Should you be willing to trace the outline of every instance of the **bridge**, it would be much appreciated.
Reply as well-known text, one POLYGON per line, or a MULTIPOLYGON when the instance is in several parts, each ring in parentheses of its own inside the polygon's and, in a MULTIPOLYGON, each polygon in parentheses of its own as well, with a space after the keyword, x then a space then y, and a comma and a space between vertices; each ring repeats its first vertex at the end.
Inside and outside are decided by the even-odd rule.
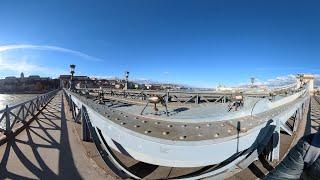
POLYGON ((6 108, 0 112, 1 131, 0 150, 2 156, 1 165, 1 178, 10 178, 41 179, 45 178, 108 179, 121 178, 144 179, 201 179, 205 178, 230 179, 236 179, 242 176, 251 177, 261 177, 273 168, 286 154, 302 135, 318 130, 317 113, 320 98, 313 94, 313 80, 311 76, 300 75, 297 85, 279 88, 267 93, 245 93, 198 92, 140 91, 104 89, 80 89, 71 91, 67 89, 51 92, 25 102, 6 108), (241 102, 238 108, 232 108, 233 102, 241 102))

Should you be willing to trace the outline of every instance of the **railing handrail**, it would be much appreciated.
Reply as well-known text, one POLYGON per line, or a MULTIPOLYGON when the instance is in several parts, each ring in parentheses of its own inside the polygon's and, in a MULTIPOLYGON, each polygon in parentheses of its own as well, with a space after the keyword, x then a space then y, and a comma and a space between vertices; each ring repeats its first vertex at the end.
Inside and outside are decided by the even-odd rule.
POLYGON ((21 106, 22 105, 24 105, 31 102, 31 101, 38 100, 36 99, 41 98, 56 92, 59 91, 58 89, 56 90, 54 90, 44 94, 42 94, 39 96, 37 96, 31 99, 27 100, 23 102, 17 103, 12 105, 8 105, 8 107, 1 110, 0 109, 0 114, 4 113, 5 111, 14 109, 21 106))
POLYGON ((5 109, 1 110, 0 113, 0 120, 1 124, 4 120, 5 126, 6 127, 0 127, 0 131, 5 133, 6 134, 11 134, 12 130, 16 123, 20 121, 23 122, 27 120, 28 115, 32 115, 33 116, 43 108, 58 91, 58 89, 41 95, 31 99, 14 105, 9 107, 10 106, 6 105, 5 109), (17 112, 13 112, 16 110, 17 108, 17 112))
MULTIPOLYGON (((201 97, 201 95, 216 96, 223 95, 230 96, 241 93, 239 92, 241 91, 229 92, 212 91, 202 90, 193 91, 183 90, 149 90, 131 89, 125 90, 123 89, 105 88, 101 89, 106 92, 128 93, 134 93, 138 94, 142 92, 144 93, 157 94, 165 94, 163 93, 177 94, 194 95, 199 94, 201 97)), ((268 91, 264 92, 242 92, 243 95, 248 96, 270 96, 270 93, 274 92, 272 91, 268 91)), ((80 88, 77 90, 101 90, 98 88, 80 88)))

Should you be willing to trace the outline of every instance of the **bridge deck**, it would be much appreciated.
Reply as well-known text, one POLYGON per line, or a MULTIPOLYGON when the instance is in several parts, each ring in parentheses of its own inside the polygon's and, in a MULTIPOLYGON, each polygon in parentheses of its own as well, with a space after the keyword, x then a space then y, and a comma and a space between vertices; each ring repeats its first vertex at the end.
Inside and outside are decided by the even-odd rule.
POLYGON ((33 121, 28 127, 14 138, 4 145, 0 146, 0 154, 1 158, 0 169, 0 178, 19 179, 113 179, 113 178, 94 166, 94 165, 85 155, 83 148, 75 134, 74 127, 75 124, 66 116, 65 103, 62 99, 62 94, 60 91, 54 98, 38 116, 33 121))

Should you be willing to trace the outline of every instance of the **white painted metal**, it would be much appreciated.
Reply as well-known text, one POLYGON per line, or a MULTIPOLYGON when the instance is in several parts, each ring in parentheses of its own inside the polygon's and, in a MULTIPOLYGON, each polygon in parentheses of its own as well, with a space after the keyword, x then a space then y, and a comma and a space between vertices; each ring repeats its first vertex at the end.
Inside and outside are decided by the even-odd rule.
MULTIPOLYGON (((256 140, 262 128, 266 127, 268 117, 264 123, 244 133, 240 134, 239 138, 232 136, 213 140, 193 141, 172 141, 153 137, 138 133, 123 127, 115 123, 98 113, 93 109, 82 102, 76 97, 72 95, 72 99, 78 107, 85 106, 94 127, 98 127, 102 131, 104 138, 111 142, 111 139, 120 144, 134 159, 152 164, 171 167, 198 167, 221 163, 222 162, 236 153, 247 149, 251 147, 256 140)), ((276 115, 274 119, 274 123, 279 122, 278 126, 285 123, 308 98, 308 95, 303 95, 306 96, 284 111, 276 115)), ((283 103, 291 102, 304 94, 300 93, 298 95, 290 96, 290 98, 283 100, 283 103)), ((119 151, 112 142, 110 143, 111 147, 119 151)), ((260 140, 263 140, 263 136, 259 136, 260 140)), ((278 107, 277 104, 272 107, 278 107)), ((235 161, 230 164, 236 163, 235 161)))

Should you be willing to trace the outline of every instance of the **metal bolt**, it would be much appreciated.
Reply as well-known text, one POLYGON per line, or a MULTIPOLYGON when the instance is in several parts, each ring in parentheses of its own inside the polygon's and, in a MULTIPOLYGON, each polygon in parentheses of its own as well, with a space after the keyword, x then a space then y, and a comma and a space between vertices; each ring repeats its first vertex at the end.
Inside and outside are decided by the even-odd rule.
POLYGON ((164 135, 168 135, 170 133, 166 131, 166 132, 161 133, 164 135))

